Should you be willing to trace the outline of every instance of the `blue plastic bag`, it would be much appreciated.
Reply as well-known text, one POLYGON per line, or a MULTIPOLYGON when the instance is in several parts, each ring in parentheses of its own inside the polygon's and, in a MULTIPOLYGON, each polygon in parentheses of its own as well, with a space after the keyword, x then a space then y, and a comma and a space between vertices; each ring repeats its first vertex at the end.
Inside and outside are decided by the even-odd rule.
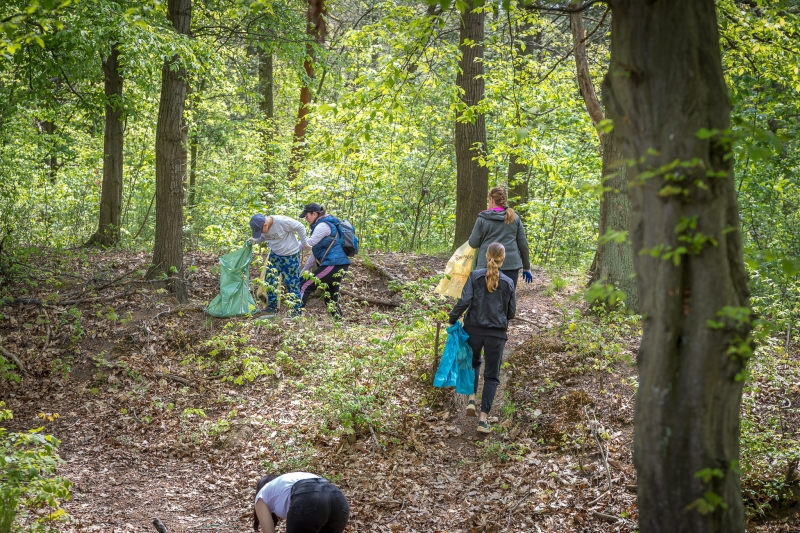
POLYGON ((447 328, 448 337, 444 349, 434 380, 434 386, 442 388, 452 386, 456 386, 456 392, 460 394, 474 394, 474 370, 472 366, 472 350, 467 341, 469 336, 464 330, 460 322, 447 328))

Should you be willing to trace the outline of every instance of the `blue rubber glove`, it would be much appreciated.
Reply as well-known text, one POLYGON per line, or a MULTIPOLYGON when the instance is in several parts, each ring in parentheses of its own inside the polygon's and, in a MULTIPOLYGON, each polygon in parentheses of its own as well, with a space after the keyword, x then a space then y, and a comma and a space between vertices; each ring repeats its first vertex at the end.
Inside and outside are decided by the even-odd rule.
POLYGON ((522 274, 523 280, 526 283, 531 283, 533 280, 532 274, 529 270, 525 270, 522 274))

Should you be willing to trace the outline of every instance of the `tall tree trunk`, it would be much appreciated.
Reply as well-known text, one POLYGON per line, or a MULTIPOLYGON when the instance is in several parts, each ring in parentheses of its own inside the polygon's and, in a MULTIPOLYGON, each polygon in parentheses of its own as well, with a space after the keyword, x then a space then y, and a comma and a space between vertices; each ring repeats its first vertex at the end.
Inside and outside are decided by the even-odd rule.
POLYGON ((625 157, 637 162, 628 170, 633 213, 631 233, 643 321, 643 336, 638 357, 639 381, 635 412, 634 462, 637 473, 640 532, 744 532, 744 518, 738 465, 742 375, 752 348, 749 338, 750 306, 743 256, 729 139, 730 105, 722 70, 714 0, 673 0, 669 2, 614 0, 611 39, 611 66, 604 83, 603 97, 625 157))
MULTIPOLYGON (((455 128, 455 145, 457 168, 457 186, 456 223, 454 247, 460 246, 468 239, 480 211, 486 209, 488 192, 488 168, 480 165, 476 159, 487 151, 487 141, 484 114, 474 114, 471 120, 465 121, 461 117, 457 117, 455 128)), ((463 103, 470 107, 477 105, 484 97, 483 63, 484 13, 480 7, 484 4, 478 0, 467 1, 467 7, 461 18, 459 45, 461 55, 456 82, 463 103)))
POLYGON ((51 183, 55 184, 58 167, 57 157, 53 152, 54 147, 53 144, 52 137, 55 133, 56 128, 54 122, 47 120, 37 121, 40 133, 47 136, 48 142, 49 144, 47 157, 45 159, 45 163, 48 168, 48 178, 51 183))
POLYGON ((105 112, 104 155, 103 176, 99 214, 99 222, 97 232, 88 240, 87 245, 109 247, 118 243, 120 235, 123 177, 123 117, 122 100, 123 80, 119 68, 119 54, 118 43, 113 43, 110 55, 102 60, 102 65, 104 74, 105 112))
POLYGON ((194 207, 196 203, 196 192, 195 190, 196 186, 197 164, 198 150, 199 144, 198 135, 195 128, 191 135, 190 146, 190 164, 189 175, 188 198, 188 206, 190 209, 194 207))
POLYGON ((273 54, 260 48, 258 50, 259 66, 258 70, 259 78, 259 91, 262 97, 259 107, 263 114, 263 118, 271 121, 274 117, 273 74, 273 54))
MULTIPOLYGON (((627 169, 616 142, 616 136, 612 133, 603 134, 598 130, 602 153, 602 183, 605 189, 600 202, 599 237, 595 256, 590 272, 590 284, 597 282, 609 283, 626 294, 626 305, 632 312, 639 312, 639 298, 634 273, 632 249, 628 237, 622 243, 614 239, 603 243, 603 238, 610 231, 617 234, 628 234, 630 227, 631 206, 628 192, 627 169)), ((571 28, 573 36, 577 79, 589 115, 595 127, 605 118, 604 111, 597 97, 588 66, 585 41, 586 36, 581 11, 570 15, 571 28)), ((577 7, 581 3, 573 0, 571 7, 577 7)))
MULTIPOLYGON (((529 193, 530 165, 522 162, 516 153, 512 153, 510 157, 507 175, 509 203, 513 207, 527 203, 529 199, 529 193)), ((535 40, 542 37, 540 32, 536 37, 528 34, 525 40, 519 42, 516 47, 516 57, 514 67, 515 86, 519 86, 520 82, 517 72, 516 64, 518 61, 523 69, 534 48, 535 40)), ((523 126, 520 106, 515 93, 515 106, 516 124, 518 128, 523 126)), ((532 25, 527 23, 522 31, 526 33, 530 31, 532 25)))
POLYGON ((288 178, 291 182, 298 176, 305 152, 305 140, 307 125, 308 106, 311 100, 311 95, 309 85, 315 76, 312 60, 314 52, 313 43, 321 44, 324 40, 326 28, 323 16, 325 11, 324 0, 308 0, 309 6, 307 13, 307 31, 308 39, 306 45, 306 55, 303 66, 309 82, 302 84, 300 95, 300 103, 294 133, 289 168, 288 178))
MULTIPOLYGON (((184 120, 183 116, 188 85, 186 69, 181 66, 176 55, 165 61, 162 71, 162 86, 156 134, 156 216, 155 241, 152 266, 148 274, 150 280, 164 273, 174 279, 168 284, 180 302, 189 301, 183 277, 183 184, 185 172, 184 120)), ((168 16, 178 34, 188 35, 190 31, 192 0, 168 0, 168 16)))

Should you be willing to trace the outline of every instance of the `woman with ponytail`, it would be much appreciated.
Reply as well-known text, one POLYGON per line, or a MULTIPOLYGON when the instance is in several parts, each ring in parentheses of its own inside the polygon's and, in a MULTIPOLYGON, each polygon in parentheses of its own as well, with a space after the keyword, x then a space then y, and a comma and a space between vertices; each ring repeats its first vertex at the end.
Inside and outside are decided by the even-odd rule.
MULTIPOLYGON (((504 246, 497 241, 487 245, 484 259, 485 267, 474 270, 467 279, 460 298, 449 315, 451 325, 455 323, 465 311, 464 329, 469 335, 469 341, 473 354, 473 366, 475 373, 475 386, 474 393, 477 393, 481 364, 481 351, 486 359, 480 416, 477 428, 478 432, 487 433, 491 431, 488 421, 488 417, 499 382, 499 376, 509 320, 514 318, 516 310, 515 291, 515 283, 502 270, 506 254, 504 246)), ((476 416, 476 407, 475 394, 471 394, 467 408, 467 416, 476 416)))
POLYGON ((489 209, 479 214, 469 240, 469 246, 478 250, 477 255, 477 268, 486 268, 487 264, 485 258, 489 243, 500 242, 506 250, 506 259, 502 270, 516 285, 519 277, 519 270, 523 269, 523 280, 527 283, 533 282, 530 267, 529 249, 524 227, 520 218, 508 204, 507 193, 503 187, 493 187, 489 193, 488 201, 489 209))

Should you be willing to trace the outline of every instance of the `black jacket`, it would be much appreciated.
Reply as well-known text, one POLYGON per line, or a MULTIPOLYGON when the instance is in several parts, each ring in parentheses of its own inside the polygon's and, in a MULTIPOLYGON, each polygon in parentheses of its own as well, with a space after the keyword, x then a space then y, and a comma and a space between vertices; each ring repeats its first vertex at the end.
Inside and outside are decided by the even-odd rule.
POLYGON ((449 315, 451 324, 455 323, 465 311, 464 326, 468 333, 471 328, 476 332, 480 329, 489 328, 493 330, 506 330, 510 319, 514 318, 516 311, 515 288, 513 281, 501 272, 497 288, 493 292, 488 292, 486 286, 486 269, 479 269, 472 272, 466 282, 460 298, 449 315))
POLYGON ((499 242, 505 247, 506 255, 503 268, 509 270, 515 270, 519 269, 530 270, 529 248, 523 225, 519 216, 510 224, 505 223, 505 211, 500 212, 488 210, 479 214, 469 238, 469 246, 478 250, 477 254, 477 268, 486 268, 486 253, 488 246, 494 242, 499 242))

